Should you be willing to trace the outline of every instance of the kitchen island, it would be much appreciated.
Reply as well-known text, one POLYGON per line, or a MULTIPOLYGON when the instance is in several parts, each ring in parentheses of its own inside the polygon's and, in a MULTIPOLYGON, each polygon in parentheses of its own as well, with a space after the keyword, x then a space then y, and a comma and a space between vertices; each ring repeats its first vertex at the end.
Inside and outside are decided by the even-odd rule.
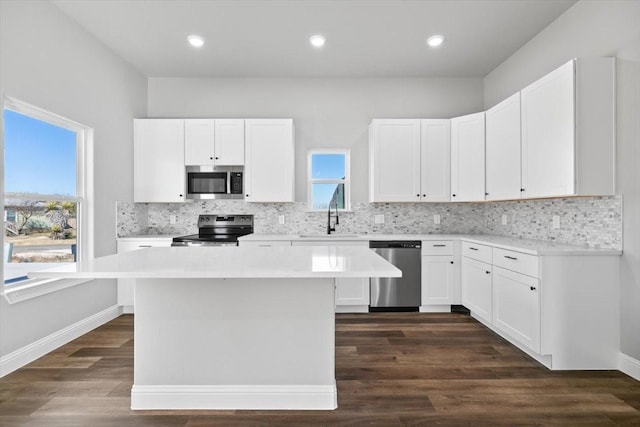
POLYGON ((334 298, 335 278, 372 277, 401 277, 399 270, 366 247, 236 247, 150 248, 101 258, 31 274, 32 277, 61 278, 136 278, 135 348, 134 353, 134 383, 131 394, 131 409, 336 409, 337 393, 335 378, 335 329, 334 298))

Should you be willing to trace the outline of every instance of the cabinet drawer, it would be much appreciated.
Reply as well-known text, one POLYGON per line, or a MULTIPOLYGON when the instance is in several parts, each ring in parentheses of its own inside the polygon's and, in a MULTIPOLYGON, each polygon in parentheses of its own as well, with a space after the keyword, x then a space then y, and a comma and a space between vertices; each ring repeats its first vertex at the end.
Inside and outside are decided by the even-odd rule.
POLYGON ((474 243, 463 241, 462 244, 462 256, 474 259, 487 263, 492 264, 492 249, 491 247, 474 243))
POLYGON ((117 252, 119 253, 131 251, 144 248, 153 247, 167 247, 171 246, 172 241, 171 237, 166 239, 159 239, 137 240, 117 241, 117 252))
POLYGON ((453 241, 422 241, 422 255, 453 255, 453 241))
POLYGON ((537 256, 514 251, 496 248, 493 248, 493 264, 500 267, 533 277, 539 277, 538 260, 537 256))

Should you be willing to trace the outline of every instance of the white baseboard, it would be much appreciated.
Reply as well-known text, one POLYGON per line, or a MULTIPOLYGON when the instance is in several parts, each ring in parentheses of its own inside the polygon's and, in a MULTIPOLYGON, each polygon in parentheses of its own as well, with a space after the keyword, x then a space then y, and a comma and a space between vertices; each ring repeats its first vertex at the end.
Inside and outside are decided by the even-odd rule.
POLYGON ((626 374, 639 381, 640 381, 640 360, 635 359, 623 353, 619 353, 619 364, 618 369, 622 372, 626 374))
POLYGON ((67 343, 107 322, 116 318, 121 314, 121 309, 117 306, 113 306, 106 309, 36 341, 9 354, 0 358, 0 378, 28 364, 67 343))
POLYGON ((335 309, 335 313, 368 313, 369 311, 369 306, 367 305, 336 305, 335 309))
POLYGON ((424 313, 450 313, 451 311, 451 305, 423 305, 419 307, 419 312, 424 313))
POLYGON ((157 410, 161 409, 180 410, 200 410, 204 409, 219 410, 331 410, 337 409, 337 389, 335 385, 215 385, 133 385, 131 395, 131 410, 157 410))

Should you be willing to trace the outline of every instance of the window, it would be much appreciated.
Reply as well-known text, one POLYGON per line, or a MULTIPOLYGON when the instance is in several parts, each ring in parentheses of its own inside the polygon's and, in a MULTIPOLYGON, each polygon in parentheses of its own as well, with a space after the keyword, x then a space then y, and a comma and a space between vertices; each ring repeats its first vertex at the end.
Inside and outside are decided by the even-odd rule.
POLYGON ((338 209, 350 210, 350 178, 349 173, 350 167, 349 150, 313 150, 309 152, 308 163, 308 202, 310 210, 327 210, 329 206, 334 207, 336 203, 338 209))
POLYGON ((87 256, 87 206, 85 194, 85 165, 86 141, 89 129, 74 122, 21 102, 5 99, 3 111, 4 171, 4 278, 5 285, 35 284, 36 280, 27 280, 27 272, 53 267, 51 263, 73 263, 83 256, 87 256))

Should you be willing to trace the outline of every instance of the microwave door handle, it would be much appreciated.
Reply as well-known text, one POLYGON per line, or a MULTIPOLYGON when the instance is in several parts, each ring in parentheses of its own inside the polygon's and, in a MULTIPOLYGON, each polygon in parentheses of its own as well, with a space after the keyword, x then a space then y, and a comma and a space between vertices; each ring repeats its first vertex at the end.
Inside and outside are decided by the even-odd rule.
POLYGON ((226 175, 226 194, 231 194, 231 172, 227 172, 226 175))

